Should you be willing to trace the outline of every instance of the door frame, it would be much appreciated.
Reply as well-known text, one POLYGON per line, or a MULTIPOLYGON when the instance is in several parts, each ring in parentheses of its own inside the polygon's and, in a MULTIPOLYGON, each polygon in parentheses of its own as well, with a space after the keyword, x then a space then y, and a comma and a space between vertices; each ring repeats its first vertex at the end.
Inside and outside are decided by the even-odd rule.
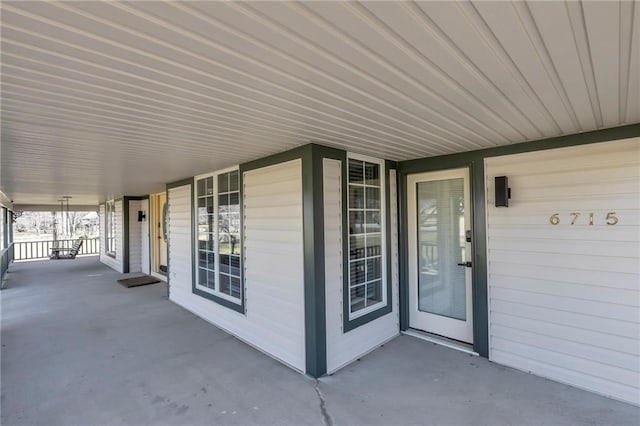
POLYGON ((481 356, 488 357, 489 340, 488 335, 488 305, 487 282, 486 247, 485 203, 486 198, 484 181, 485 177, 484 160, 473 153, 464 153, 438 157, 434 157, 404 162, 399 163, 398 177, 399 191, 399 215, 400 221, 399 240, 400 330, 405 331, 409 329, 410 322, 409 313, 410 306, 409 293, 409 248, 408 199, 408 176, 410 175, 454 169, 469 168, 469 190, 472 239, 472 252, 467 258, 473 262, 472 279, 472 296, 473 350, 481 356))
MULTIPOLYGON (((472 344, 473 340, 473 268, 469 269, 465 266, 465 311, 467 316, 465 321, 458 320, 441 315, 425 312, 422 318, 418 318, 419 313, 418 300, 418 278, 416 272, 416 268, 418 264, 418 252, 417 248, 418 236, 418 231, 416 227, 418 220, 416 211, 417 203, 417 194, 416 189, 418 183, 457 178, 462 178, 465 186, 464 192, 465 214, 465 232, 468 228, 473 232, 471 192, 471 186, 469 168, 464 167, 412 174, 407 176, 407 187, 408 191, 407 206, 407 223, 410 228, 407 235, 409 273, 407 277, 409 286, 409 325, 417 326, 416 322, 426 321, 432 324, 434 328, 424 325, 419 329, 448 338, 472 344), (448 332, 444 333, 444 328, 449 328, 448 332), (442 329, 442 332, 438 332, 438 328, 442 329)), ((461 261, 470 261, 473 257, 473 241, 466 243, 465 258, 461 261)))
MULTIPOLYGON (((159 236, 162 238, 162 207, 160 202, 160 198, 165 197, 165 204, 168 198, 166 192, 160 192, 149 195, 149 250, 149 267, 150 275, 161 279, 166 280, 166 274, 159 271, 162 249, 157 242, 159 236), (155 225, 158 220, 160 223, 160 229, 155 225)), ((168 266, 168 253, 165 251, 167 258, 167 268, 168 266)))

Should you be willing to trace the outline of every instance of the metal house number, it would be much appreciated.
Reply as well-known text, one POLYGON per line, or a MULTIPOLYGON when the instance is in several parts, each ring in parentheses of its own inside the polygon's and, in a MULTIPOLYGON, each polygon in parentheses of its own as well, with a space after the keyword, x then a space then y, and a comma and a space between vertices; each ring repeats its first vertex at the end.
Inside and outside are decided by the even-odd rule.
MULTIPOLYGON (((607 212, 605 219, 605 223, 611 226, 615 225, 619 222, 615 212, 607 212)), ((550 216, 549 221, 552 225, 558 225, 560 222, 560 213, 555 213, 550 216)), ((580 212, 573 212, 569 214, 572 218, 570 225, 576 224, 581 214, 580 212)), ((589 213, 589 225, 594 225, 594 213, 589 213)))

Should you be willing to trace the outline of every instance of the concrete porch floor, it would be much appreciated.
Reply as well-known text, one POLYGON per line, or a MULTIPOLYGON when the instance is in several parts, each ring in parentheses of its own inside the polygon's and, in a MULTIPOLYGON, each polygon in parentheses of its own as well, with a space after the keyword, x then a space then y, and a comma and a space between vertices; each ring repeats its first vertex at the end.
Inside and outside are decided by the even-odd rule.
POLYGON ((1 421, 3 425, 153 425, 258 424, 291 425, 315 424, 454 425, 580 425, 640 425, 640 408, 524 373, 407 336, 400 337, 331 376, 316 381, 295 372, 167 300, 164 283, 127 289, 115 282, 121 275, 103 266, 95 257, 64 261, 49 261, 12 264, 5 288, 0 294, 2 300, 1 421))

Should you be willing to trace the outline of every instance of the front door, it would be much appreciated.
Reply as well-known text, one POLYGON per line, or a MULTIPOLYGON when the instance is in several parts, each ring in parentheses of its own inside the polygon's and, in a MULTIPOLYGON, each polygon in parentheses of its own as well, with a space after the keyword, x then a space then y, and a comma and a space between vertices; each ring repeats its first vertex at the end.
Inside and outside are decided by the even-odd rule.
POLYGON ((464 168, 410 175, 407 179, 408 211, 409 271, 410 327, 468 343, 473 343, 472 313, 471 234, 469 183, 469 170, 464 168))
POLYGON ((162 192, 157 194, 152 194, 150 198, 151 222, 151 271, 160 274, 166 274, 167 268, 167 253, 166 230, 166 193, 162 192))

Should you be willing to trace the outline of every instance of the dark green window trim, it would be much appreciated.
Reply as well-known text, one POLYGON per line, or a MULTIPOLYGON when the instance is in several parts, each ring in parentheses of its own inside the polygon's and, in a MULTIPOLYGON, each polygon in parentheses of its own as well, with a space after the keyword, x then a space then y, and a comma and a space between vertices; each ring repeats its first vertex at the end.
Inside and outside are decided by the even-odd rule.
POLYGON ((473 233, 473 306, 474 350, 484 357, 488 357, 489 342, 488 329, 487 270, 485 177, 484 172, 484 159, 490 157, 508 155, 625 139, 640 136, 640 123, 619 127, 505 146, 448 155, 400 162, 398 178, 399 190, 399 213, 398 218, 400 225, 399 239, 400 275, 400 327, 402 331, 409 328, 408 262, 407 217, 407 198, 406 177, 410 174, 456 168, 469 167, 471 192, 473 233))
POLYGON ((345 158, 342 164, 342 195, 343 239, 343 332, 348 332, 363 325, 392 312, 393 303, 392 296, 392 290, 393 286, 392 279, 392 259, 391 254, 392 250, 391 233, 391 211, 390 188, 390 170, 396 167, 396 163, 386 160, 384 163, 385 185, 385 248, 386 278, 385 283, 387 296, 385 305, 371 312, 353 319, 349 319, 350 315, 349 296, 349 247, 348 243, 349 239, 349 232, 347 203, 348 179, 347 156, 345 152, 345 158))
MULTIPOLYGON (((346 167, 346 151, 338 149, 312 144, 310 153, 312 164, 311 182, 309 179, 309 173, 304 173, 307 178, 303 184, 305 194, 312 194, 313 202, 308 204, 305 200, 305 232, 308 236, 312 231, 312 239, 305 238, 305 271, 310 271, 305 281, 305 308, 307 319, 306 333, 313 337, 307 341, 307 373, 315 377, 319 377, 327 373, 326 342, 326 286, 325 263, 324 196, 324 158, 341 161, 343 175, 346 167), (314 352, 310 356, 310 350, 314 352)), ((342 229, 346 230, 347 216, 342 214, 342 229)), ((343 188, 341 204, 346 207, 346 194, 343 188)))
MULTIPOLYGON (((322 191, 322 161, 321 152, 331 155, 336 155, 337 150, 313 144, 308 144, 290 150, 246 163, 240 165, 241 186, 245 172, 298 159, 302 161, 303 241, 305 327, 305 372, 312 377, 319 377, 326 373, 326 331, 325 298, 324 251, 324 215, 322 191)), ((243 244, 243 257, 245 248, 243 244)))
MULTIPOLYGON (((341 160, 342 180, 341 184, 342 192, 343 265, 348 265, 348 215, 346 211, 347 201, 347 155, 346 151, 312 143, 281 153, 239 165, 242 188, 244 172, 298 159, 302 160, 304 259, 305 330, 306 373, 313 377, 320 377, 327 372, 326 348, 326 316, 324 214, 323 159, 341 160)), ((397 168, 397 163, 385 161, 386 227, 387 297, 387 305, 353 320, 348 321, 348 313, 344 317, 347 321, 343 326, 343 332, 352 330, 392 311, 391 221, 389 171, 397 168)), ((348 289, 348 277, 343 270, 343 289, 348 289)))

